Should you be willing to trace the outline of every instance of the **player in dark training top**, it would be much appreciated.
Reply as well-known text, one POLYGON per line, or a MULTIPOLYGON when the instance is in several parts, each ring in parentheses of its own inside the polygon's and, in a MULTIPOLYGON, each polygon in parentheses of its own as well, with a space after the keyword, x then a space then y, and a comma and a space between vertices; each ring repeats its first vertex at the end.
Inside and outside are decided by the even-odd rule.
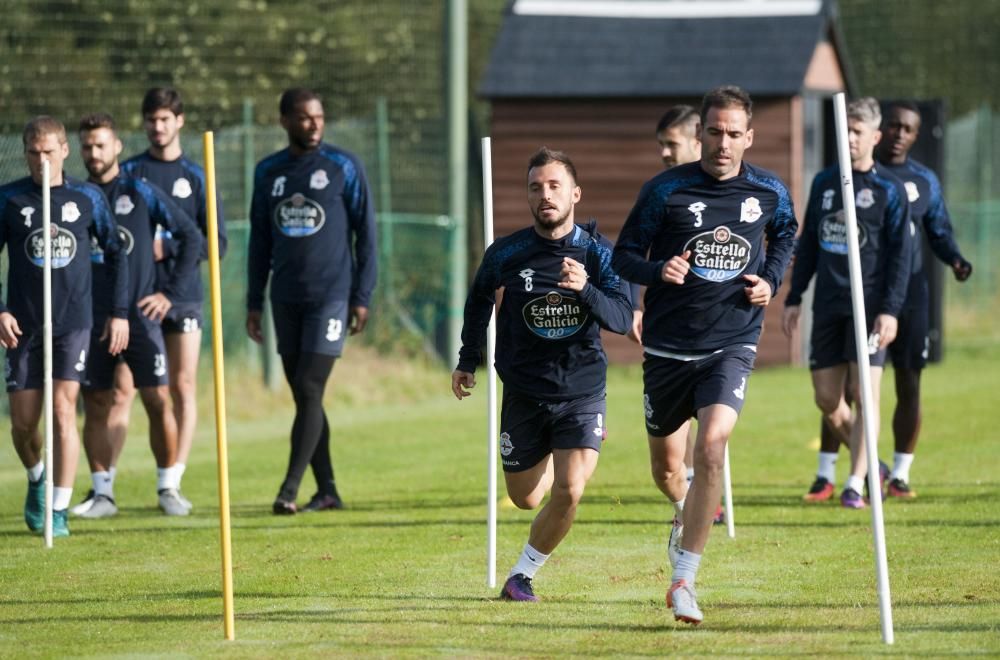
POLYGON ((297 407, 291 434, 292 450, 286 475, 273 506, 274 514, 293 514, 297 511, 296 498, 305 469, 311 464, 318 490, 305 507, 308 512, 342 508, 335 482, 329 448, 329 427, 322 402, 325 386, 348 333, 357 334, 364 329, 377 276, 375 212, 363 165, 355 155, 323 142, 324 112, 320 97, 309 89, 290 89, 283 92, 280 102, 281 123, 288 136, 289 147, 262 160, 255 170, 248 263, 247 328, 249 336, 257 342, 263 341, 262 314, 264 292, 270 277, 270 296, 281 361, 297 407))
MULTIPOLYGON (((848 128, 867 328, 870 334, 869 355, 874 410, 861 410, 858 386, 858 361, 854 337, 848 257, 847 228, 844 218, 839 166, 833 165, 814 178, 807 206, 803 233, 799 240, 790 288, 782 320, 785 334, 791 336, 799 319, 802 295, 815 274, 815 288, 809 362, 816 403, 823 414, 825 423, 840 443, 849 445, 851 452, 851 473, 840 496, 842 506, 857 509, 866 506, 862 497, 867 466, 862 415, 871 415, 878 430, 880 383, 887 347, 895 337, 910 275, 911 251, 910 209, 902 182, 874 162, 873 150, 880 137, 881 114, 876 100, 866 96, 847 104, 848 128), (845 385, 850 391, 858 413, 854 418, 845 395, 845 385)), ((820 473, 809 494, 832 491, 824 481, 833 482, 833 462, 825 464, 821 453, 820 473)))
POLYGON ((128 272, 115 221, 103 193, 98 187, 63 176, 63 164, 69 153, 65 127, 53 118, 44 116, 33 119, 24 129, 23 143, 30 176, 0 187, 0 249, 7 245, 9 262, 6 304, 0 303, 0 345, 7 349, 5 371, 14 446, 28 473, 29 484, 24 513, 27 526, 36 533, 43 529, 45 498, 41 437, 38 430, 43 406, 43 299, 42 172, 45 159, 50 163, 52 302, 52 358, 54 442, 53 535, 68 536, 67 515, 79 454, 79 439, 76 426, 76 401, 86 365, 93 321, 90 249, 92 237, 104 252, 108 271, 108 282, 92 291, 109 313, 100 335, 111 355, 121 353, 128 344, 127 300, 128 272))
POLYGON ((700 161, 673 167, 644 184, 614 249, 614 268, 626 279, 647 286, 643 324, 645 417, 654 481, 674 504, 674 516, 667 551, 673 570, 667 600, 676 620, 697 624, 703 620, 694 589, 695 577, 720 502, 725 447, 744 403, 766 305, 777 290, 791 255, 797 225, 787 189, 775 175, 742 161, 744 152, 753 142, 751 98, 738 87, 721 87, 705 95, 700 112, 702 153, 700 161), (683 462, 688 422, 694 416, 699 424, 694 456, 695 478, 688 490, 683 462))
MULTIPOLYGON (((99 185, 111 203, 128 257, 129 273, 129 313, 130 339, 128 349, 118 356, 110 356, 99 340, 99 334, 93 331, 83 394, 85 407, 84 444, 91 470, 92 489, 85 500, 71 512, 86 518, 103 518, 116 514, 112 471, 122 450, 128 424, 128 407, 121 418, 113 418, 116 370, 124 370, 138 389, 149 420, 149 439, 157 464, 157 488, 159 507, 168 515, 187 515, 189 511, 178 491, 174 478, 177 447, 177 428, 171 407, 164 342, 160 323, 171 307, 181 283, 196 266, 204 239, 194 222, 174 204, 166 193, 150 183, 121 173, 117 159, 122 149, 111 115, 102 113, 85 116, 79 123, 81 154, 93 184, 99 185), (167 281, 157 282, 153 246, 157 226, 170 231, 175 249, 176 267, 169 272, 167 281)), ((101 250, 96 244, 92 246, 95 289, 106 285, 107 271, 101 250)), ((110 311, 95 297, 94 310, 97 328, 110 311)))
POLYGON ((611 245, 597 234, 593 223, 586 227, 574 224, 574 207, 581 197, 575 168, 567 154, 543 148, 530 157, 527 179, 528 203, 534 217, 534 225, 500 239, 487 249, 466 301, 459 363, 452 375, 452 391, 459 400, 471 394, 488 327, 498 288, 505 290, 497 316, 496 369, 504 384, 499 444, 508 496, 519 509, 535 509, 550 489, 552 495, 533 521, 529 539, 501 590, 501 599, 536 602, 531 580, 570 529, 586 484, 595 470, 606 431, 606 358, 599 335, 602 327, 623 335, 631 328, 632 311, 627 286, 611 269, 611 245))

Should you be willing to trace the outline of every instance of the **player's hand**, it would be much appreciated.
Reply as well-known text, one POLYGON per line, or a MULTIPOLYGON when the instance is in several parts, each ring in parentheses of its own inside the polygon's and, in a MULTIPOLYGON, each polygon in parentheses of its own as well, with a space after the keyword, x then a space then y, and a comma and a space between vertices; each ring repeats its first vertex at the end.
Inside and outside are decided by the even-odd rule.
POLYGON ((172 307, 172 302, 162 293, 156 292, 139 300, 137 304, 142 314, 154 322, 162 322, 168 312, 172 307))
POLYGON ((951 265, 956 281, 962 282, 966 281, 971 276, 973 269, 973 265, 962 257, 958 257, 951 265))
POLYGON ((263 344, 264 338, 262 327, 262 314, 261 310, 248 310, 247 314, 246 325, 248 336, 255 342, 259 344, 263 344))
POLYGON ((573 259, 568 257, 564 257, 561 270, 561 280, 558 284, 559 287, 581 292, 586 285, 589 277, 583 265, 573 259))
POLYGON ((124 351, 127 347, 129 339, 129 324, 127 319, 116 318, 112 317, 107 319, 103 332, 99 340, 103 342, 106 338, 109 342, 108 353, 112 355, 117 355, 124 351))
POLYGON ((643 310, 633 310, 633 318, 631 327, 626 336, 633 341, 641 346, 642 344, 641 338, 643 325, 642 326, 643 310))
POLYGON ((879 337, 879 350, 883 349, 893 342, 896 337, 898 328, 898 322, 896 317, 888 314, 879 314, 876 318, 873 327, 872 334, 877 334, 879 337))
POLYGON ((460 400, 472 394, 468 390, 475 387, 475 374, 456 369, 452 375, 452 390, 458 400, 460 400))
POLYGON ((22 332, 17 321, 13 315, 8 312, 0 313, 0 345, 7 349, 12 349, 17 347, 18 343, 18 337, 22 335, 22 332))
POLYGON ((746 297, 752 305, 764 307, 768 305, 771 298, 771 285, 765 280, 758 275, 748 274, 744 274, 743 278, 747 283, 745 290, 746 297))
POLYGON ((797 304, 792 306, 786 306, 783 312, 782 319, 782 328, 783 332, 787 337, 791 337, 797 327, 800 315, 801 309, 797 304))
POLYGON ((153 243, 153 254, 155 262, 160 262, 164 260, 163 239, 161 238, 154 238, 153 243))
POLYGON ((686 274, 690 271, 690 264, 689 260, 691 253, 689 249, 682 254, 673 257, 665 263, 661 272, 661 279, 665 282, 679 285, 683 285, 686 274))
POLYGON ((361 306, 352 306, 349 311, 349 335, 355 335, 363 331, 366 326, 368 318, 368 308, 361 306))

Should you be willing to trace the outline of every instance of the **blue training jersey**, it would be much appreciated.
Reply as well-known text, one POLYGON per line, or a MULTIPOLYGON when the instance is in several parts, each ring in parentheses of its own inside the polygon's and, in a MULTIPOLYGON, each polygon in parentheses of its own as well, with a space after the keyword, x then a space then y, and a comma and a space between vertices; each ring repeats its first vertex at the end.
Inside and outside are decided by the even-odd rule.
POLYGON ((264 159, 257 165, 251 211, 251 229, 249 245, 247 307, 251 310, 261 310, 265 288, 272 272, 270 296, 273 301, 315 303, 347 300, 350 306, 369 307, 377 276, 377 248, 374 204, 362 163, 355 155, 323 142, 316 150, 297 156, 287 148, 264 159))
POLYGON ((645 183, 615 245, 613 266, 625 279, 646 286, 642 341, 645 347, 669 352, 694 353, 740 344, 757 344, 765 310, 746 299, 744 274, 756 274, 771 285, 772 295, 779 288, 792 251, 797 224, 788 190, 774 174, 743 162, 738 176, 720 181, 702 170, 700 161, 672 167, 645 183), (689 250, 691 268, 682 285, 663 282, 661 272, 666 261, 689 250))
MULTIPOLYGON (((859 241, 862 277, 866 312, 870 315, 883 313, 898 317, 903 305, 909 279, 912 255, 910 217, 910 211, 903 183, 877 165, 866 172, 852 172, 859 241)), ((798 242, 790 289, 785 305, 800 305, 802 295, 815 273, 816 279, 813 309, 850 313, 852 309, 848 258, 847 229, 843 209, 839 167, 835 165, 820 172, 813 181, 807 207, 803 233, 798 242)))
POLYGON ((593 223, 586 228, 576 225, 568 235, 555 241, 543 238, 532 226, 497 240, 487 250, 477 272, 465 305, 462 341, 457 370, 473 373, 482 359, 482 351, 498 288, 504 288, 497 319, 496 369, 505 387, 520 394, 548 401, 560 401, 603 393, 605 389, 607 360, 600 338, 601 327, 623 335, 631 326, 632 313, 627 284, 611 269, 611 244, 598 235, 593 223), (584 265, 590 280, 580 292, 558 287, 564 257, 569 257, 584 265))
MULTIPOLYGON (((128 303, 128 271, 115 220, 102 191, 92 184, 64 177, 64 183, 50 189, 52 290, 52 326, 54 335, 93 327, 92 292, 116 318, 126 318, 128 303), (90 252, 91 236, 105 253, 109 282, 107 286, 92 287, 90 252)), ((24 333, 40 331, 43 324, 43 274, 44 256, 42 228, 42 189, 29 177, 0 187, 0 248, 8 247, 9 264, 6 306, 0 301, 0 311, 12 313, 24 333)))

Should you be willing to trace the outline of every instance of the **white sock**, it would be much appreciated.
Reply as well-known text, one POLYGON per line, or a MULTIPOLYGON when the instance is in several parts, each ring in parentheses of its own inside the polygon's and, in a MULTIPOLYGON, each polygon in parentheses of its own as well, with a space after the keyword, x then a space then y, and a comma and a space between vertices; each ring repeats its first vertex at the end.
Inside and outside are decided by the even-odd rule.
POLYGON ((114 481, 116 476, 117 470, 116 466, 111 466, 108 471, 110 483, 110 486, 113 491, 114 481))
POLYGON ((157 468, 157 492, 161 491, 165 489, 173 488, 173 467, 169 467, 167 468, 157 468))
POLYGON ((686 497, 678 501, 672 503, 674 508, 674 512, 675 516, 682 519, 685 501, 686 497))
POLYGON ((899 479, 905 482, 909 483, 909 474, 910 468, 914 459, 914 454, 909 454, 896 452, 894 455, 894 464, 890 476, 891 479, 899 479))
POLYGON ((73 488, 54 487, 53 492, 53 511, 59 511, 66 510, 69 506, 71 500, 73 488))
POLYGON ((851 489, 860 494, 863 492, 865 478, 852 475, 850 475, 845 485, 845 489, 851 489))
POLYGON ((518 560, 512 569, 509 575, 522 574, 528 578, 533 579, 536 573, 544 564, 550 555, 543 554, 533 548, 530 544, 526 544, 518 560))
POLYGON ((37 465, 27 469, 28 479, 33 482, 38 482, 42 478, 44 471, 44 463, 40 461, 37 465))
POLYGON ((824 478, 831 483, 835 483, 835 468, 838 457, 838 453, 819 452, 818 457, 818 467, 817 476, 824 478))
POLYGON ((113 499, 113 491, 111 479, 109 472, 103 471, 91 473, 92 485, 95 495, 102 495, 113 499))
POLYGON ((694 476, 694 468, 692 467, 688 467, 686 471, 686 476, 689 483, 693 480, 694 476))
POLYGON ((679 554, 678 560, 671 577, 671 583, 675 583, 683 579, 690 587, 694 587, 696 575, 699 567, 702 555, 687 551, 682 549, 679 554))
POLYGON ((186 469, 186 464, 178 462, 172 466, 174 471, 174 488, 180 489, 182 479, 186 469))

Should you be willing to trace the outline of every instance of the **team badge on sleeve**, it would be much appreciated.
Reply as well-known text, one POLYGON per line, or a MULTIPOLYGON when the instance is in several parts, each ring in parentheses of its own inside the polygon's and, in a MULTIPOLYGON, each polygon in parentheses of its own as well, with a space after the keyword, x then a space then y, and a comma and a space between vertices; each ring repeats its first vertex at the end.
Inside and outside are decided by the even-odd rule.
POLYGON ((855 203, 858 207, 864 209, 871 208, 875 203, 875 199, 873 191, 869 188, 865 188, 857 191, 855 203))
POLYGON ((128 195, 122 194, 115 200, 115 215, 129 215, 135 207, 131 199, 128 195))
POLYGON ((701 233, 691 238, 685 246, 684 251, 691 251, 691 272, 703 279, 714 282, 728 281, 739 276, 749 264, 751 256, 751 244, 744 238, 732 232, 724 225, 713 230, 701 233))
POLYGON ((321 190, 327 187, 330 182, 326 171, 322 169, 318 169, 311 174, 310 181, 310 189, 321 190))
POLYGON ((752 223, 758 220, 763 214, 759 200, 755 197, 749 197, 741 203, 741 213, 740 222, 752 223))
POLYGON ((82 216, 76 202, 70 201, 63 204, 61 212, 62 219, 64 222, 71 223, 75 222, 82 216))
POLYGON ((171 195, 180 199, 185 199, 191 196, 193 192, 191 185, 188 179, 182 177, 175 180, 173 185, 171 195))

